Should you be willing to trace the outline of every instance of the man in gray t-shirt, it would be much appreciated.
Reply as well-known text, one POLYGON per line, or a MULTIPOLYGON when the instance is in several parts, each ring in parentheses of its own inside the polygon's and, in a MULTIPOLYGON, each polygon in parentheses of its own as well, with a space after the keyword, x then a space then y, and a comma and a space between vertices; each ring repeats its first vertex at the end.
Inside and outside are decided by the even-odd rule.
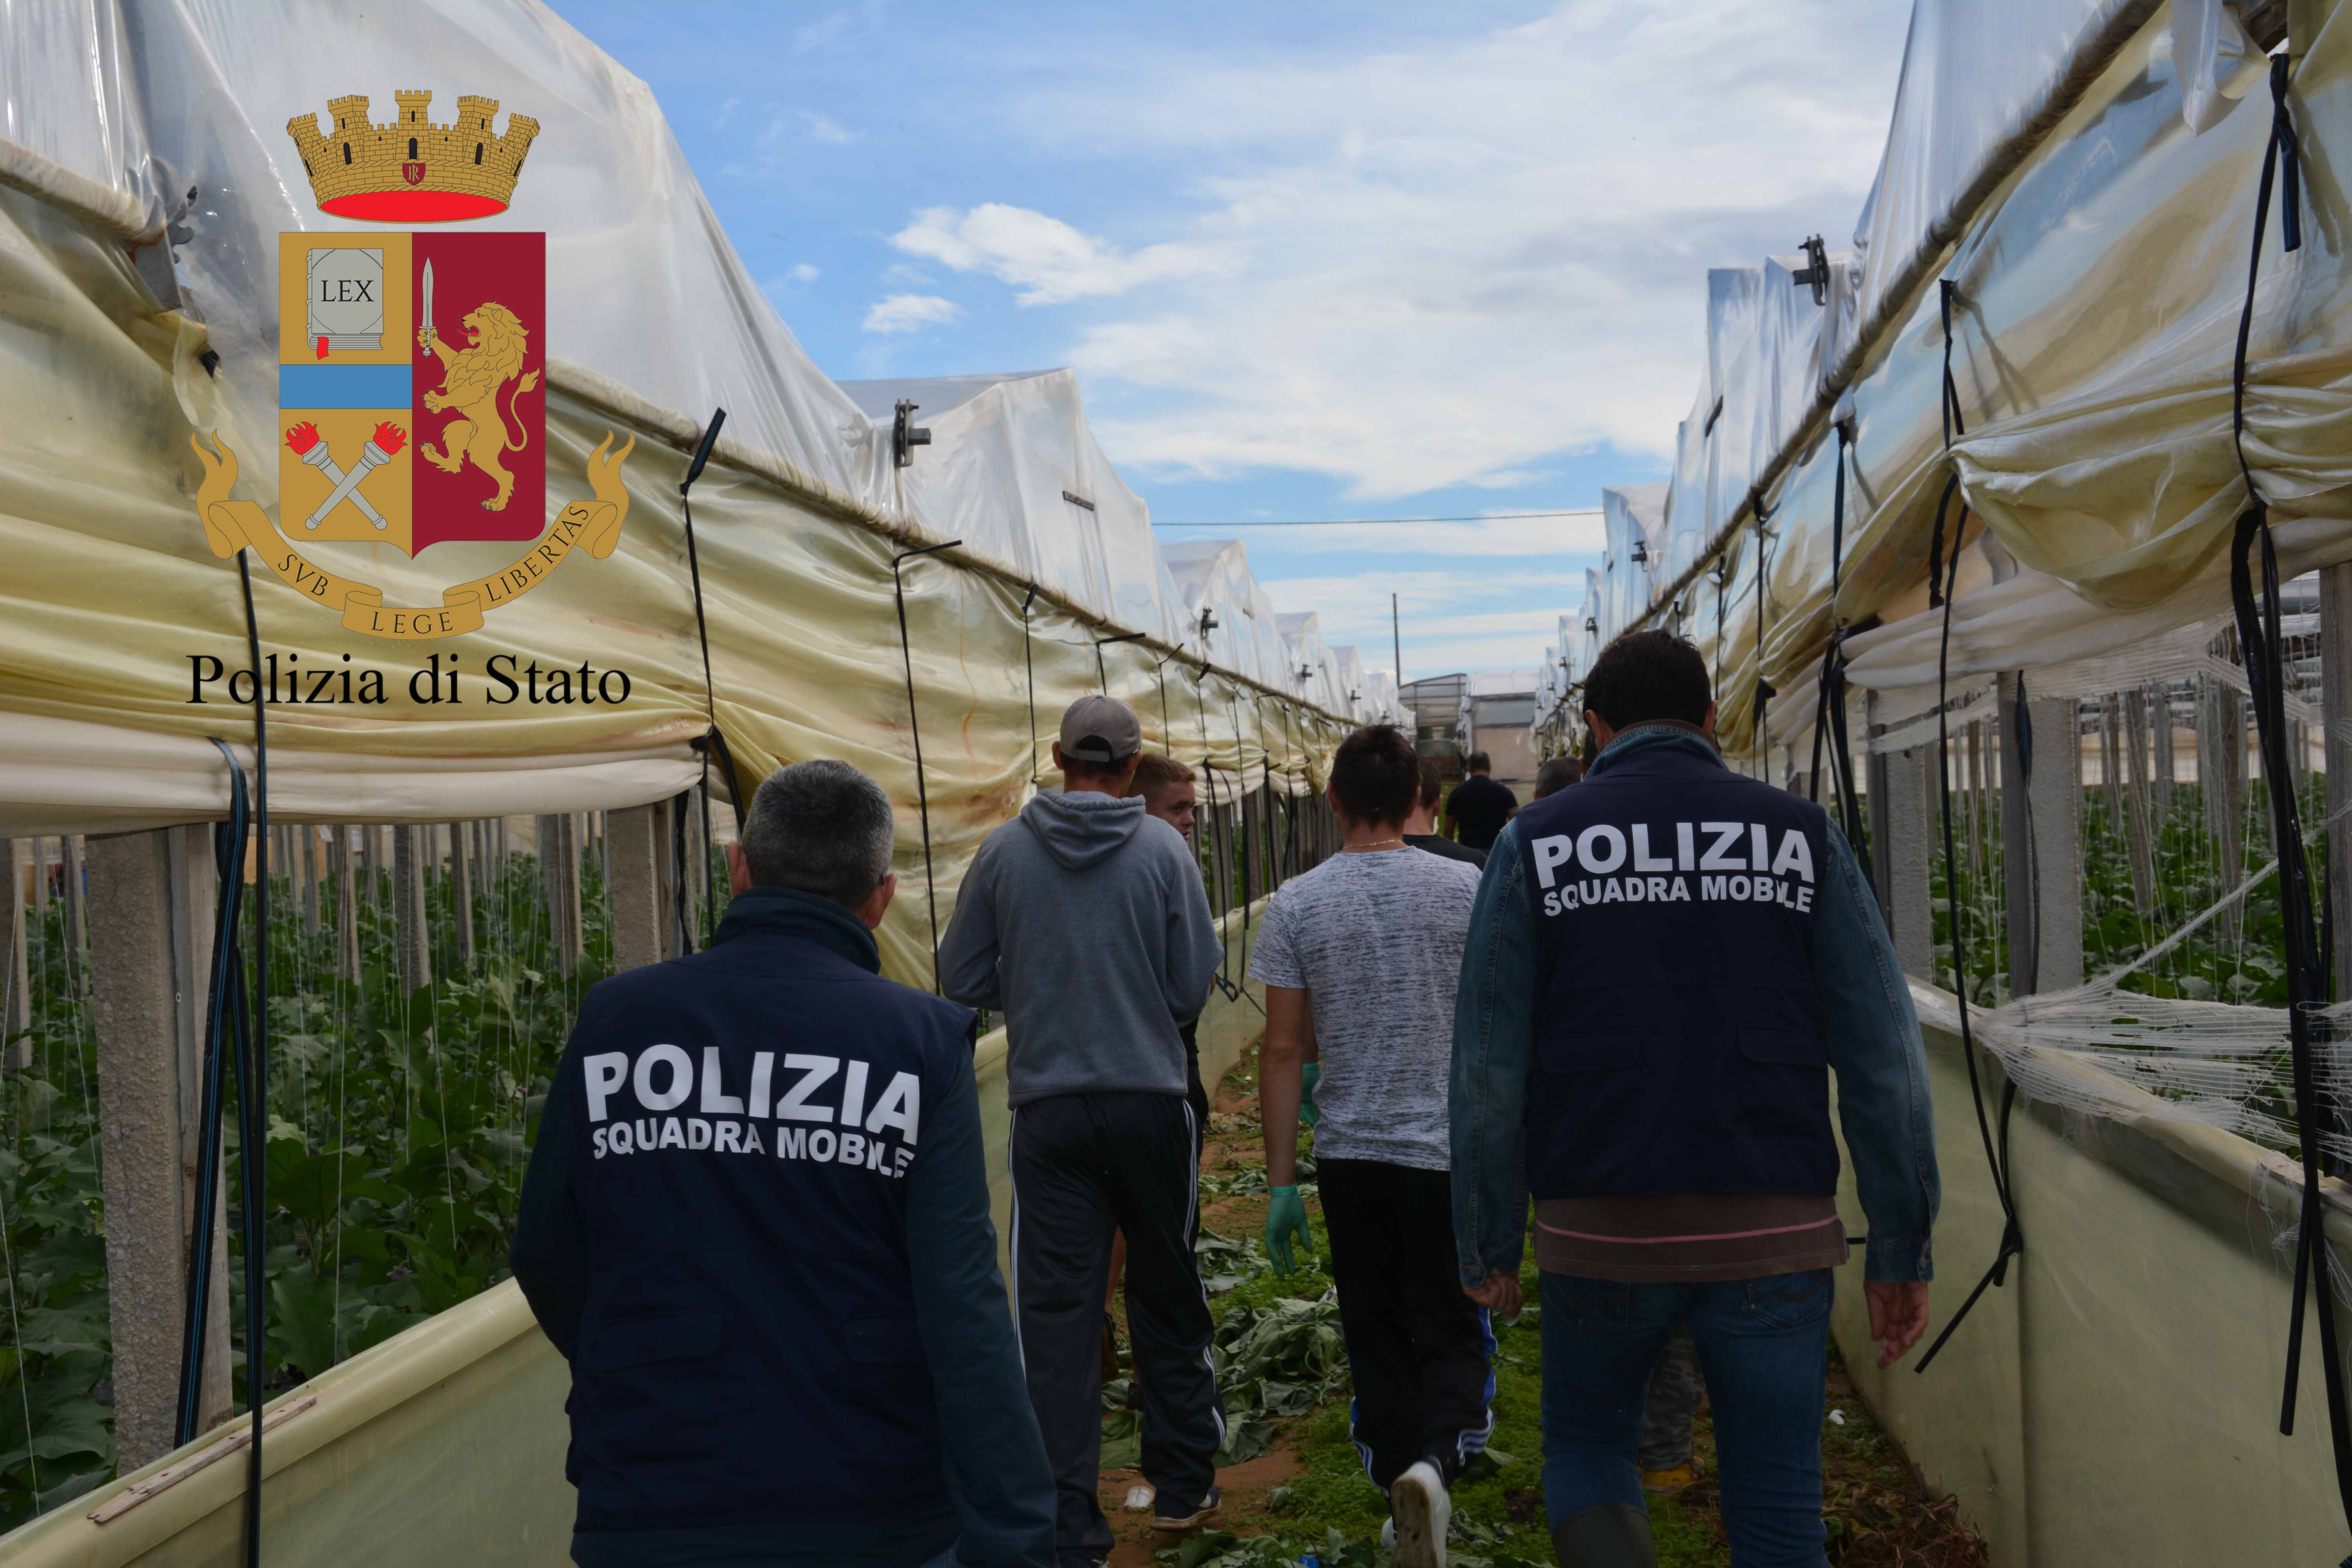
POLYGON ((1390 725, 1354 732, 1337 750, 1328 795, 1345 829, 1341 852, 1277 890, 1257 932, 1248 974, 1266 986, 1266 1029, 1260 1060, 1261 1110, 1272 1188, 1265 1245, 1279 1271, 1287 1271, 1291 1243, 1309 1241, 1295 1174, 1301 1065, 1310 1050, 1318 1056, 1317 1171, 1355 1394, 1352 1434, 1371 1479, 1391 1495, 1395 1568, 1440 1568, 1449 1506, 1445 1489, 1492 1433, 1491 1340, 1484 1311, 1456 1283, 1452 1222, 1448 1092, 1455 989, 1480 876, 1473 867, 1405 846, 1402 822, 1419 797, 1420 767, 1411 742, 1390 725))

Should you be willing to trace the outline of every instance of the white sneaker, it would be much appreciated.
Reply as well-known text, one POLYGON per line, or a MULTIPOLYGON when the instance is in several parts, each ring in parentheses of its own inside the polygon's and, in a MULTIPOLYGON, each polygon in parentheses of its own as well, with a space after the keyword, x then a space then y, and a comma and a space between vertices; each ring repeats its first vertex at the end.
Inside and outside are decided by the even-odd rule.
POLYGON ((1381 1535, 1381 1546, 1385 1551, 1393 1552, 1396 1541, 1396 1527, 1393 1516, 1384 1521, 1381 1535))
POLYGON ((1390 1498, 1393 1513, 1383 1541, 1391 1537, 1391 1568, 1445 1568, 1446 1538, 1451 1514, 1450 1500, 1443 1481, 1433 1466, 1424 1460, 1412 1465, 1391 1485, 1390 1498))

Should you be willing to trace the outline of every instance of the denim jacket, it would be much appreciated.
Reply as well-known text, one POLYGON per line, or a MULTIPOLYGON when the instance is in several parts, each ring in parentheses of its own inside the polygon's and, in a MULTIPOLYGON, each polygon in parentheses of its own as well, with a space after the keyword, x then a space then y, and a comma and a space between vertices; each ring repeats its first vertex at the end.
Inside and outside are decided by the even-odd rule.
MULTIPOLYGON (((1890 935, 1844 837, 1831 823, 1832 862, 1815 909, 1813 973, 1838 1085, 1839 1119, 1869 1226, 1864 1278, 1874 1281, 1927 1280, 1932 1277, 1930 1234, 1940 1198, 1930 1097, 1920 1031, 1890 935)), ((1470 926, 1457 994, 1451 1079, 1454 1218, 1462 1282, 1474 1287, 1496 1270, 1517 1277, 1528 1213, 1523 1146, 1527 1079, 1532 1060, 1537 940, 1515 823, 1506 826, 1490 853, 1470 926)), ((1594 763, 1596 775, 1635 750, 1660 745, 1685 747, 1719 762, 1711 743, 1688 729, 1643 726, 1617 736, 1594 763)))

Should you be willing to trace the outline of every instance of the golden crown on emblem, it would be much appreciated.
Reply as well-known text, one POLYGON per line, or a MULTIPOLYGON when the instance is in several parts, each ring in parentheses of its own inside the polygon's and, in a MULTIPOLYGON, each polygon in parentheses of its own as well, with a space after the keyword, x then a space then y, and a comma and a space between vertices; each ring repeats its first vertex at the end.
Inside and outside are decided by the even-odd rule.
POLYGON ((528 151, 540 128, 535 118, 510 113, 505 132, 493 135, 489 121, 500 107, 497 100, 461 94, 457 122, 439 126, 425 120, 429 90, 396 90, 400 116, 393 125, 371 124, 367 95, 347 95, 329 100, 334 129, 321 135, 315 112, 296 116, 287 122, 321 211, 341 216, 386 222, 444 222, 492 216, 506 209, 528 151))

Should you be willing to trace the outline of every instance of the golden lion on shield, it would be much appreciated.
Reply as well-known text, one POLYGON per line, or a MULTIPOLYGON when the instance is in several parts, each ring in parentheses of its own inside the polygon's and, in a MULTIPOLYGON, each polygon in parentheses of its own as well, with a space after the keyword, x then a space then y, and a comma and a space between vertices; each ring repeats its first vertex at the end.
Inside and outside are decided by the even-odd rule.
MULTIPOLYGON (((528 445, 528 427, 510 440, 507 423, 497 405, 498 393, 518 374, 527 353, 527 330, 509 308, 488 300, 462 318, 470 345, 455 350, 431 328, 418 330, 419 345, 433 350, 445 366, 442 388, 424 394, 424 407, 432 413, 454 406, 459 415, 441 429, 442 447, 420 442, 418 453, 442 470, 456 474, 468 458, 497 484, 496 494, 481 503, 487 510, 503 510, 510 499, 514 479, 499 460, 509 448, 520 450, 528 445)), ((523 374, 513 395, 517 398, 538 385, 539 371, 523 374)))

